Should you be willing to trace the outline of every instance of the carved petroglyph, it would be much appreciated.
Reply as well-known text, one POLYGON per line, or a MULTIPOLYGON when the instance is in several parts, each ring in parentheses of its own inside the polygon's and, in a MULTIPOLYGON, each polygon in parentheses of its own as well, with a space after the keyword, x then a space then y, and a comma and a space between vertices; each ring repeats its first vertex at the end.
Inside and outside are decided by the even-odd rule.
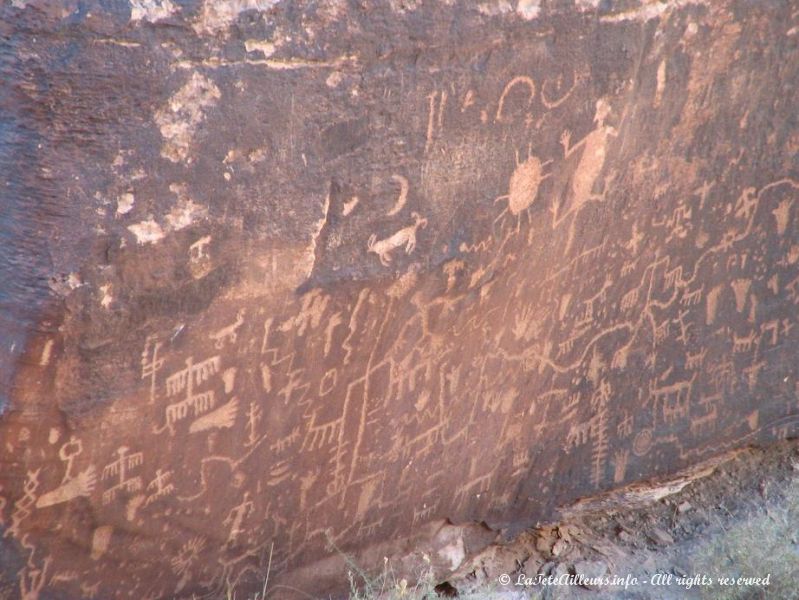
POLYGON ((148 336, 141 357, 141 379, 150 379, 149 393, 150 403, 154 403, 156 398, 156 376, 164 364, 164 358, 159 358, 158 353, 162 346, 155 336, 148 336))
POLYGON ((170 495, 175 491, 175 487, 171 481, 173 473, 171 470, 166 471, 160 468, 156 470, 155 478, 147 484, 145 491, 149 494, 144 504, 145 507, 159 499, 170 495))
POLYGON ((790 198, 783 198, 777 207, 771 211, 775 218, 777 226, 777 231, 778 235, 783 236, 787 229, 789 218, 790 209, 793 202, 790 198))
MULTIPOLYGON (((550 19, 555 4, 520 3, 517 12, 538 12, 527 33, 506 44, 488 18, 457 3, 439 3, 430 15, 452 15, 451 28, 472 41, 459 51, 430 35, 403 21, 415 43, 376 54, 356 37, 346 41, 366 62, 325 57, 338 29, 315 30, 316 16, 339 10, 329 2, 301 15, 305 28, 294 31, 292 11, 240 11, 254 1, 177 10, 158 27, 135 25, 172 64, 138 47, 131 63, 73 53, 127 72, 144 51, 154 80, 174 83, 146 97, 157 117, 129 138, 101 182, 80 161, 60 160, 57 182, 79 175, 64 197, 97 187, 99 237, 76 272, 60 283, 68 311, 36 326, 9 394, 12 410, 3 414, 0 516, 21 552, 23 586, 31 595, 161 598, 244 585, 269 564, 284 584, 330 553, 326 540, 353 550, 414 534, 445 518, 495 524, 551 519, 556 507, 736 446, 791 435, 799 402, 794 372, 799 298, 796 182, 785 177, 796 141, 779 130, 761 140, 759 105, 768 106, 778 125, 790 111, 781 86, 765 85, 775 64, 789 77, 778 30, 742 11, 703 11, 702 36, 680 38, 694 12, 677 5, 663 18, 678 27, 608 27, 618 39, 595 58, 593 20, 550 19), (201 33, 183 45, 181 21, 188 13, 201 33), (64 534, 82 542, 69 557, 60 549, 64 534), (154 157, 140 144, 154 136, 163 144, 154 157), (56 517, 62 528, 44 537, 41 524, 56 517), (557 43, 565 26, 576 30, 566 44, 557 43), (749 74, 759 56, 765 67, 754 80, 749 74), (43 555, 55 561, 42 578, 43 555), (346 124, 328 136, 330 122, 346 124)), ((114 131, 127 131, 140 87, 126 80, 114 131)), ((110 126, 102 109, 81 131, 87 142, 110 126)), ((59 132, 64 110, 40 91, 59 132)), ((86 104, 67 93, 76 120, 86 104)), ((80 85, 102 85, 107 77, 87 77, 80 85)), ((320 593, 317 579, 301 586, 320 593)))
POLYGON ((408 180, 404 177, 395 173, 391 178, 400 185, 400 191, 395 204, 386 214, 388 216, 392 216, 400 212, 405 205, 407 201, 409 186, 408 180))
POLYGON ((243 525, 245 519, 251 514, 254 509, 254 504, 250 499, 250 492, 245 492, 241 502, 231 510, 222 524, 228 527, 228 535, 225 543, 225 547, 229 547, 235 545, 240 535, 244 532, 243 525))
POLYGON ((734 294, 736 306, 736 310, 739 312, 743 312, 746 303, 747 295, 751 286, 751 279, 735 279, 731 284, 734 294))
POLYGON ((601 99, 596 102, 594 121, 597 125, 596 129, 591 132, 576 144, 571 145, 571 131, 565 130, 560 139, 564 154, 564 158, 568 158, 576 151, 582 147, 582 153, 571 180, 570 192, 564 205, 555 205, 553 212, 553 228, 569 217, 572 217, 566 247, 568 251, 574 241, 575 221, 581 210, 589 201, 602 199, 593 193, 594 185, 604 167, 609 138, 619 135, 616 129, 604 123, 611 111, 610 105, 606 99, 601 99))
POLYGON ((666 386, 655 386, 653 381, 650 384, 650 390, 649 399, 654 414, 657 415, 659 407, 664 424, 671 425, 684 418, 689 414, 690 408, 690 399, 694 381, 696 376, 694 378, 688 381, 682 381, 666 386))
POLYGON ((566 88, 563 75, 560 75, 553 80, 548 79, 544 81, 541 91, 541 99, 542 103, 547 109, 551 110, 558 107, 567 101, 583 77, 573 74, 571 78, 572 82, 570 86, 566 88))
POLYGON ((714 323, 717 314, 719 298, 724 288, 720 285, 715 287, 708 293, 706 301, 706 322, 708 325, 714 323))
POLYGON ((71 436, 69 441, 62 445, 59 451, 59 456, 65 465, 65 472, 60 485, 52 491, 43 494, 37 499, 36 508, 42 508, 69 501, 80 496, 88 497, 93 491, 96 483, 95 469, 91 465, 78 474, 73 475, 74 459, 82 453, 83 447, 80 439, 71 436))
POLYGON ((37 491, 40 484, 39 479, 41 468, 32 471, 28 471, 26 475, 25 482, 23 486, 23 495, 14 504, 11 516, 11 524, 4 533, 4 537, 12 536, 16 538, 20 537, 22 533, 20 528, 24 520, 32 514, 32 510, 37 501, 37 491))
POLYGON ((244 324, 245 309, 240 309, 236 316, 236 320, 231 324, 220 329, 210 335, 209 338, 214 340, 216 349, 222 349, 226 343, 235 344, 237 339, 238 329, 244 324))
POLYGON ((411 254, 416 246, 416 241, 417 229, 427 227, 427 219, 423 218, 417 213, 413 211, 412 216, 414 223, 398 231, 390 237, 378 241, 376 234, 372 234, 367 245, 368 251, 377 254, 382 265, 389 266, 391 261, 391 252, 398 248, 404 247, 406 254, 411 254))
POLYGON ((532 78, 528 76, 520 75, 512 79, 508 82, 500 95, 494 121, 498 123, 503 122, 507 122, 507 118, 503 113, 506 100, 509 94, 517 87, 526 87, 527 91, 527 99, 525 105, 528 110, 535 98, 536 90, 535 83, 532 78))
MULTIPOLYGON (((495 223, 507 213, 518 217, 530 207, 536 199, 541 182, 552 174, 543 174, 543 169, 553 161, 549 160, 543 163, 537 157, 530 155, 528 150, 528 158, 521 162, 517 153, 516 158, 516 166, 509 181, 508 194, 496 198, 495 203, 505 199, 508 205, 495 219, 495 223)), ((520 228, 520 219, 517 219, 517 234, 520 228)))
POLYGON ((132 493, 141 490, 142 486, 142 482, 140 474, 129 478, 129 471, 141 466, 143 462, 143 452, 136 452, 129 454, 130 448, 121 445, 116 451, 117 459, 108 464, 103 468, 102 475, 102 480, 110 480, 116 477, 117 481, 104 491, 102 495, 102 503, 105 505, 115 500, 118 495, 122 492, 132 493))
POLYGON ((188 429, 190 433, 205 431, 211 429, 232 427, 236 419, 238 408, 238 398, 232 398, 231 400, 215 409, 195 419, 188 429))
POLYGON ((166 426, 174 433, 173 427, 175 423, 187 417, 191 408, 195 417, 199 416, 214 407, 216 402, 214 389, 195 393, 194 388, 206 382, 220 370, 221 356, 215 356, 195 364, 192 356, 185 360, 186 367, 166 378, 167 397, 172 397, 185 391, 185 399, 169 404, 166 408, 166 426))
POLYGON ((427 96, 429 105, 426 137, 425 152, 430 151, 436 138, 443 132, 443 118, 447 101, 447 91, 434 92, 427 96))
POLYGON ((202 278, 210 272, 212 264, 210 254, 210 245, 213 238, 209 235, 205 235, 189 246, 189 266, 192 276, 196 279, 202 278))
POLYGON ((38 600, 47 580, 48 570, 52 562, 52 557, 48 557, 44 559, 41 566, 37 566, 33 564, 33 557, 31 557, 26 565, 22 570, 19 576, 19 580, 20 596, 21 600, 38 600))

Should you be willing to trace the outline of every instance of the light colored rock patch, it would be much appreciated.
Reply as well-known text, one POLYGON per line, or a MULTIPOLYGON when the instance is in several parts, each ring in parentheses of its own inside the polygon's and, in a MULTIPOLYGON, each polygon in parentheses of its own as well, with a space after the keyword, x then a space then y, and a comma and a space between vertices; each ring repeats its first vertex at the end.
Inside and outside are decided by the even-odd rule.
POLYGON ((160 225, 155 220, 151 219, 129 226, 128 225, 128 230, 136 236, 138 244, 142 245, 150 243, 154 243, 160 241, 165 235, 160 225))
POLYGON ((493 16, 505 14, 513 12, 513 8, 511 4, 508 0, 495 0, 491 2, 483 2, 477 5, 477 9, 482 15, 493 16))
POLYGON ((54 340, 48 339, 43 349, 40 359, 39 366, 46 366, 49 364, 51 356, 54 343, 54 340))
POLYGON ((170 17, 177 9, 170 0, 131 0, 131 21, 142 21, 154 22, 170 17))
POLYGON ((516 11, 520 16, 526 20, 532 20, 538 17, 541 9, 540 4, 540 0, 519 0, 516 11))
POLYGON ((172 96, 168 105, 157 112, 155 116, 155 120, 166 142, 162 148, 161 155, 174 162, 179 162, 188 158, 190 148, 196 128, 205 118, 205 111, 214 106, 221 96, 219 88, 209 79, 194 71, 187 83, 172 96))
MULTIPOLYGON (((659 17, 670 10, 682 8, 691 5, 703 5, 708 4, 703 0, 671 0, 651 3, 643 3, 639 7, 610 15, 604 15, 599 20, 603 22, 614 22, 635 21, 644 22, 659 17)), ((585 4, 591 3, 594 0, 581 0, 585 4)))
POLYGON ((227 28, 234 23, 240 14, 249 10, 265 11, 271 9, 279 0, 205 0, 202 11, 198 20, 193 27, 199 33, 216 33, 227 28))
POLYGON ((276 47, 274 43, 264 40, 254 40, 250 39, 245 41, 245 48, 247 52, 261 52, 266 59, 275 53, 276 47))
POLYGON ((207 217, 207 208, 201 205, 195 203, 190 199, 182 198, 177 203, 166 216, 167 226, 169 231, 176 231, 184 228, 190 225, 197 219, 207 217))
POLYGON ((450 568, 455 571, 463 562, 466 556, 463 540, 460 536, 456 540, 439 550, 438 553, 439 558, 450 563, 450 568))
POLYGON ((111 294, 112 284, 108 284, 100 286, 100 290, 103 294, 100 300, 100 305, 104 308, 108 310, 113 302, 113 297, 111 294))
POLYGON ((124 193, 119 196, 117 200, 117 204, 116 215, 118 216, 126 214, 132 210, 134 204, 135 198, 132 193, 124 193))
POLYGON ((421 4, 420 0, 390 0, 389 4, 394 12, 401 13, 417 10, 421 4))

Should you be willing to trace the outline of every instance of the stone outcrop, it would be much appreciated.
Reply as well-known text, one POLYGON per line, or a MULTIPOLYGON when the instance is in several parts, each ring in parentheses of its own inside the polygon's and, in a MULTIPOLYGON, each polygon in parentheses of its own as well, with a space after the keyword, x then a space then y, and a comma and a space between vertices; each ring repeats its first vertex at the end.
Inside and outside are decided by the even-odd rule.
POLYGON ((638 481, 672 473, 730 450, 794 435, 799 414, 797 375, 799 279, 799 132, 796 123, 799 16, 787 2, 577 1, 570 5, 532 0, 457 1, 93 0, 9 0, 0 5, 0 524, 2 528, 0 598, 184 598, 206 590, 259 589, 268 563, 271 583, 321 595, 347 589, 343 555, 411 566, 424 553, 444 572, 493 539, 553 518, 559 507, 638 481))

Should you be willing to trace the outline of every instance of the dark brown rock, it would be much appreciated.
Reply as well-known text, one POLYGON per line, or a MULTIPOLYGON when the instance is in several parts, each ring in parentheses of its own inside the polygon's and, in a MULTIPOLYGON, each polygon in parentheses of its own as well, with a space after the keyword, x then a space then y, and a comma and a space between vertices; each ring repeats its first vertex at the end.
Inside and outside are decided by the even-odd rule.
POLYGON ((794 435, 799 414, 797 379, 799 276, 796 16, 785 2, 581 2, 557 8, 533 2, 278 2, 274 0, 10 0, 0 6, 0 396, 0 524, 3 528, 0 588, 7 598, 173 598, 211 590, 259 590, 271 555, 270 581, 322 596, 347 589, 345 553, 366 569, 382 568, 384 555, 412 575, 425 553, 441 575, 497 537, 555 517, 559 508, 626 484, 672 473, 732 449, 794 435))

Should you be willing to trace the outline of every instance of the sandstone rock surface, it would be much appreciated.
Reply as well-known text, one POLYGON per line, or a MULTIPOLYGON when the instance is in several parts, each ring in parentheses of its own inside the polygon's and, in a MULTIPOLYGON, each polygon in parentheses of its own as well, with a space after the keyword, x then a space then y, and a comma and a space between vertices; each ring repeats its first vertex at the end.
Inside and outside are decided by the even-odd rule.
POLYGON ((10 0, 0 10, 0 598, 184 598, 206 591, 259 589, 271 553, 271 581, 321 596, 347 589, 342 553, 381 563, 384 555, 410 567, 424 553, 445 572, 494 538, 549 519, 575 500, 684 468, 734 448, 794 436, 799 416, 797 305, 799 301, 799 129, 796 121, 799 15, 789 3, 684 0, 552 3, 530 1, 10 0))

